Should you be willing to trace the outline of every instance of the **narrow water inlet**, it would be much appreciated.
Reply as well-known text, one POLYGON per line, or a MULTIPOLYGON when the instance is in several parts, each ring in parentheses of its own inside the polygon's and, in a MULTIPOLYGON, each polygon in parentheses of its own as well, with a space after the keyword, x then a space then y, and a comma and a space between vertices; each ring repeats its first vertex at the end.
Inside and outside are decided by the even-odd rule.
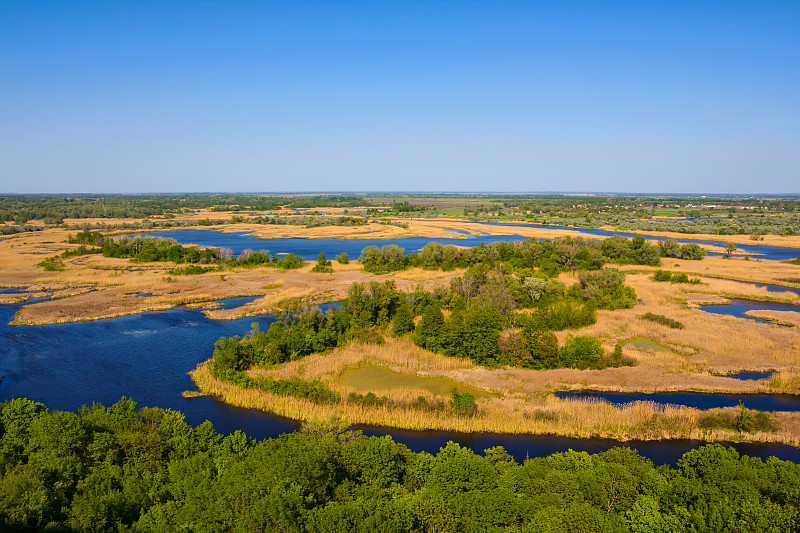
POLYGON ((737 394, 717 393, 683 392, 631 393, 585 390, 581 391, 560 391, 555 393, 556 397, 562 399, 603 401, 617 405, 622 405, 638 401, 647 401, 667 405, 679 405, 703 410, 708 409, 737 406, 741 404, 748 409, 771 412, 780 411, 800 412, 800 395, 780 394, 737 394))

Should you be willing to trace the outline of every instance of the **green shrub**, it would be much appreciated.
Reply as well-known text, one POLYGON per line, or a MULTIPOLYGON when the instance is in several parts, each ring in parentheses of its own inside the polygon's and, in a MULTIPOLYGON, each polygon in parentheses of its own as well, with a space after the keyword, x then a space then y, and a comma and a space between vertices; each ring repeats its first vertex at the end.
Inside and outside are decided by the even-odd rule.
POLYGON ((218 270, 220 269, 216 267, 204 267, 197 265, 190 265, 185 267, 177 267, 170 270, 169 273, 173 275, 197 275, 218 270))
POLYGON ((325 252, 321 252, 318 256, 317 264, 311 269, 312 272, 321 273, 333 273, 332 263, 327 259, 325 252))
POLYGON ((66 269, 62 260, 55 257, 51 257, 44 260, 37 264, 37 266, 42 267, 46 271, 62 271, 66 269))
POLYGON ((604 351, 601 342, 596 338, 588 336, 577 336, 568 338, 565 344, 559 351, 559 358, 564 366, 572 368, 585 369, 597 367, 604 355, 604 351))
POLYGON ((758 432, 773 432, 779 429, 779 424, 772 414, 767 412, 763 412, 746 409, 742 403, 740 403, 740 413, 736 419, 735 425, 737 430, 741 432, 753 433, 758 432))
POLYGON ((671 281, 672 273, 668 271, 658 269, 654 273, 653 279, 658 282, 666 282, 671 281))
POLYGON ((457 415, 464 416, 474 416, 477 412, 477 406, 475 402, 475 397, 470 393, 459 393, 457 387, 453 387, 451 391, 451 398, 449 404, 451 408, 457 415))
POLYGON ((83 244, 77 248, 70 250, 63 251, 60 257, 65 258, 87 255, 92 254, 99 254, 103 251, 100 247, 86 248, 83 244))
POLYGON ((649 312, 642 315, 641 314, 641 318, 655 322, 666 326, 675 329, 683 329, 684 325, 680 322, 662 315, 660 315, 653 313, 649 312))
POLYGON ((396 336, 400 336, 410 332, 414 331, 415 327, 414 320, 414 313, 410 304, 404 304, 399 307, 395 315, 392 326, 392 333, 396 336))
POLYGON ((276 255, 273 259, 274 264, 278 267, 286 270, 293 269, 301 268, 305 263, 302 258, 291 253, 287 253, 283 258, 279 258, 276 255))
POLYGON ((617 343, 612 354, 602 359, 599 366, 604 367, 611 367, 616 368, 626 366, 635 366, 638 362, 636 358, 623 355, 621 344, 617 343))

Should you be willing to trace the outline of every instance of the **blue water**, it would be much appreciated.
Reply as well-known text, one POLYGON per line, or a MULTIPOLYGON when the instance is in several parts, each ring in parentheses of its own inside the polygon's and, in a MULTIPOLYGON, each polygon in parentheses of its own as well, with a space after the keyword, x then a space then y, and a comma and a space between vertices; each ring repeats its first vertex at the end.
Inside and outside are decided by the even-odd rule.
POLYGON ((732 299, 730 304, 720 305, 704 305, 699 307, 706 312, 737 317, 764 323, 772 324, 771 322, 745 315, 746 311, 763 310, 788 311, 796 311, 800 310, 800 306, 792 304, 741 299, 732 299))
MULTIPOLYGON (((357 258, 362 249, 370 245, 381 246, 396 244, 409 253, 420 249, 431 242, 461 246, 476 246, 482 243, 525 240, 527 238, 516 235, 485 235, 461 238, 438 238, 410 237, 391 239, 309 239, 295 238, 273 239, 261 239, 248 232, 233 232, 225 233, 213 230, 166 230, 149 235, 171 238, 185 244, 231 248, 236 255, 249 248, 258 251, 267 251, 274 255, 280 253, 292 253, 308 260, 316 259, 320 252, 325 252, 329 258, 345 251, 352 258, 357 258)), ((634 233, 611 231, 589 228, 579 228, 553 225, 495 222, 468 222, 472 224, 482 224, 506 227, 519 227, 543 229, 557 229, 584 233, 601 237, 608 237, 618 235, 631 238, 639 235, 634 233)), ((761 259, 776 260, 794 259, 800 255, 800 249, 761 245, 738 245, 738 253, 750 254, 761 259)), ((675 239, 682 244, 692 243, 722 247, 725 242, 691 239, 675 239)), ((642 235, 649 240, 661 241, 668 238, 642 235)), ((710 253, 710 255, 725 255, 721 253, 710 253)), ((451 230, 455 233, 463 233, 458 230, 451 230)))
POLYGON ((390 239, 312 239, 296 238, 262 239, 245 232, 234 232, 226 233, 210 230, 169 230, 146 235, 153 235, 165 238, 172 238, 183 244, 196 244, 202 246, 222 247, 230 248, 236 256, 246 249, 251 249, 255 251, 267 252, 271 254, 292 253, 306 260, 316 260, 321 251, 330 259, 345 251, 351 259, 357 258, 363 249, 372 245, 380 247, 394 243, 404 249, 406 253, 417 251, 429 243, 434 242, 446 245, 450 244, 460 246, 477 246, 483 243, 487 244, 502 241, 520 241, 528 238, 517 235, 489 235, 461 238, 441 238, 409 237, 390 239))
MULTIPOLYGON (((645 235, 627 232, 605 230, 590 228, 580 228, 554 225, 502 222, 469 222, 473 224, 483 224, 506 227, 519 227, 543 229, 555 229, 571 231, 598 236, 609 237, 616 235, 630 238, 641 236, 649 240, 658 241, 668 240, 668 237, 645 235)), ((795 248, 760 245, 744 245, 737 244, 737 254, 749 254, 761 259, 777 260, 796 259, 800 254, 800 249, 795 248)), ((702 245, 724 247, 726 243, 721 241, 690 239, 675 239, 678 243, 685 244, 694 243, 702 245)), ((711 253, 708 255, 725 255, 721 253, 711 253)))
POLYGON ((760 372, 750 371, 744 371, 733 374, 729 374, 722 376, 739 380, 760 380, 770 378, 777 372, 773 371, 760 372))
POLYGON ((556 393, 557 397, 564 399, 599 399, 614 404, 624 404, 636 401, 650 401, 663 404, 682 405, 699 409, 706 409, 738 406, 741 402, 746 408, 762 411, 800 411, 800 396, 784 394, 774 394, 770 395, 758 394, 729 394, 682 392, 632 393, 593 391, 561 391, 556 393))
POLYGON ((20 294, 23 289, 23 287, 13 287, 9 288, 0 288, 0 294, 20 294))
MULTIPOLYGON (((172 310, 104 320, 40 326, 8 326, 20 304, 0 305, 0 376, 6 376, 0 385, 0 401, 22 396, 45 403, 52 409, 77 411, 81 406, 97 402, 110 405, 124 395, 144 405, 178 410, 184 413, 188 423, 195 424, 210 420, 218 431, 227 434, 239 429, 256 439, 271 437, 299 429, 299 423, 269 413, 233 407, 207 397, 184 399, 181 393, 194 387, 187 373, 212 355, 214 342, 221 336, 244 335, 255 321, 265 331, 275 318, 268 315, 229 321, 215 321, 208 318, 198 309, 177 308, 172 310)), ((570 449, 596 453, 622 444, 611 439, 577 439, 543 435, 469 434, 441 431, 419 432, 360 426, 367 435, 390 435, 413 450, 435 453, 451 439, 479 452, 493 446, 502 445, 519 461, 570 449)), ((676 441, 637 441, 625 443, 658 464, 674 464, 683 453, 704 443, 697 441, 680 440, 676 441)), ((735 448, 741 453, 763 458, 774 456, 800 462, 800 449, 776 444, 734 444, 735 448)), ((239 305, 252 298, 233 298, 225 301, 226 305, 239 305)))
POLYGON ((765 288, 768 292, 783 293, 791 293, 796 294, 800 297, 800 289, 791 287, 787 287, 778 285, 771 284, 757 283, 749 283, 758 288, 765 288))

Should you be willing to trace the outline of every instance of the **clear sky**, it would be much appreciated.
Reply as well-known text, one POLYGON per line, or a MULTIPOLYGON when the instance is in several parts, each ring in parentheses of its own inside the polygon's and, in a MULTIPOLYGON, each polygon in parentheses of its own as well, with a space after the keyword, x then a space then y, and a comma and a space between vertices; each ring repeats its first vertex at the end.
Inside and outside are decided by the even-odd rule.
POLYGON ((800 1, 589 1, 496 1, 150 2, 14 1, 0 1, 0 192, 362 191, 576 191, 774 193, 800 193, 800 1))

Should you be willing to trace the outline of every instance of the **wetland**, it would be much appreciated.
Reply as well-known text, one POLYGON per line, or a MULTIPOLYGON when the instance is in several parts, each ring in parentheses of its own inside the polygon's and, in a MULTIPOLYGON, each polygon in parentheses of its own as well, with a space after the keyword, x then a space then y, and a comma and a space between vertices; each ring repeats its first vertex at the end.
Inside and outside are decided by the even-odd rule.
MULTIPOLYGON (((67 242, 76 230, 55 227, 7 236, 0 243, 0 297, 6 345, 0 372, 7 376, 0 387, 3 399, 24 396, 70 411, 96 401, 111 404, 124 394, 144 404, 180 410, 193 424, 209 418, 222 433, 243 429, 255 438, 298 429, 299 421, 339 414, 367 432, 401 435, 418 450, 435 449, 448 437, 463 442, 493 441, 532 456, 549 449, 547 442, 567 442, 577 450, 625 442, 640 449, 657 450, 654 461, 704 441, 739 442, 738 446, 765 446, 778 454, 791 454, 800 438, 795 410, 779 399, 800 392, 800 339, 795 326, 775 326, 739 309, 743 302, 754 312, 794 312, 798 301, 797 266, 785 259, 796 257, 797 247, 738 243, 738 252, 727 258, 717 237, 642 233, 654 250, 668 239, 707 248, 702 260, 661 257, 660 267, 698 278, 701 284, 659 283, 652 278, 655 267, 607 258, 606 268, 622 269, 637 301, 628 308, 598 310, 594 323, 553 331, 559 347, 576 337, 594 337, 607 357, 617 349, 628 364, 603 368, 524 368, 496 360, 488 364, 431 352, 378 327, 376 342, 366 340, 282 364, 252 370, 256 379, 318 379, 342 398, 339 404, 320 406, 250 390, 246 393, 211 376, 207 366, 219 338, 248 335, 254 322, 266 332, 286 305, 316 305, 345 299, 353 283, 391 282, 402 292, 451 290, 472 268, 462 260, 470 247, 503 250, 494 243, 558 240, 560 246, 616 235, 630 240, 629 232, 526 222, 478 221, 448 217, 391 219, 391 210, 380 212, 383 219, 345 226, 247 223, 270 213, 250 209, 234 211, 242 220, 229 225, 221 212, 202 210, 169 219, 170 224, 188 224, 185 229, 149 232, 145 234, 174 239, 181 244, 229 249, 233 260, 193 275, 178 274, 181 264, 79 254, 62 259, 63 270, 48 271, 36 265, 78 247, 67 242), (776 401, 775 405, 744 404, 754 411, 772 412, 779 428, 751 433, 703 424, 715 410, 735 410, 739 401, 717 404, 655 401, 652 394, 681 394, 674 391, 699 391, 707 400, 715 395, 749 400, 762 396, 776 401), (429 260, 433 251, 463 258, 445 268, 405 261, 401 268, 387 267, 379 254, 370 266, 358 260, 365 248, 385 249, 395 244, 416 261, 429 260), (278 258, 292 254, 306 261, 298 267, 282 268, 269 264, 249 266, 234 259, 260 250, 278 258), (476 399, 477 416, 457 416, 447 411, 453 388, 476 399), (601 394, 647 394, 637 402, 587 402, 571 398, 588 390, 601 394), (409 405, 420 398, 442 409, 399 414, 396 405, 409 405), (349 405, 347 397, 371 394, 394 405, 349 405), (332 262, 327 273, 312 272, 312 265, 322 251, 332 262), (684 325, 678 330, 640 318, 649 313, 684 325), (201 396, 184 398, 181 392, 200 387, 201 396), (764 377, 737 380, 736 373, 764 377), (209 231, 202 219, 220 226, 209 231), (351 261, 335 261, 344 252, 351 261)), ((579 283, 580 258, 575 265, 540 274, 567 287, 579 283)), ((342 208, 317 208, 315 218, 343 217, 342 208)), ((308 217, 308 209, 294 208, 282 217, 308 217)), ((536 277, 539 267, 515 275, 508 270, 502 276, 536 277)), ((105 235, 131 235, 130 230, 111 228, 105 235)), ((493 258, 493 269, 515 268, 493 258)), ((528 303, 511 313, 526 315, 528 303)))

